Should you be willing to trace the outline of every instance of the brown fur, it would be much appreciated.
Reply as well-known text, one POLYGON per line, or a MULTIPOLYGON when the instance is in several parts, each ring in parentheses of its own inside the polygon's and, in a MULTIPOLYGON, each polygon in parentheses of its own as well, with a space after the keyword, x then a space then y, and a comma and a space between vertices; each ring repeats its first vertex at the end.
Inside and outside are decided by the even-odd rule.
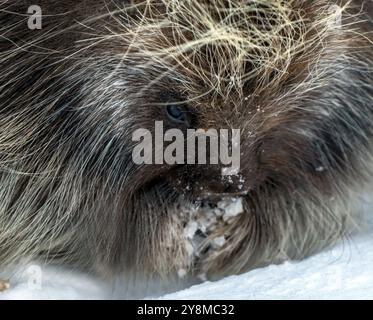
POLYGON ((355 216, 353 205, 358 187, 367 181, 371 171, 373 74, 371 31, 371 2, 361 1, 294 0, 286 1, 193 0, 124 1, 9 1, 2 2, 0 13, 2 22, 0 45, 0 194, 3 200, 0 206, 0 261, 4 266, 25 257, 42 257, 109 274, 131 271, 137 273, 168 275, 185 266, 187 252, 183 244, 183 215, 178 206, 194 202, 201 194, 200 189, 187 191, 186 185, 202 185, 206 193, 215 192, 217 198, 224 196, 218 190, 228 187, 217 176, 222 168, 211 166, 179 166, 153 165, 137 167, 131 160, 132 132, 138 128, 153 128, 155 120, 164 120, 169 128, 175 126, 165 118, 164 105, 175 102, 185 104, 193 115, 193 128, 241 128, 241 173, 245 178, 244 212, 231 225, 207 237, 229 233, 230 237, 220 251, 207 254, 188 267, 192 274, 206 272, 212 276, 242 272, 255 267, 290 259, 301 259, 341 239, 355 216), (44 15, 42 30, 28 30, 24 14, 30 4, 40 4, 44 15), (339 16, 329 8, 334 4, 341 6, 343 26, 339 27, 334 20, 339 16))

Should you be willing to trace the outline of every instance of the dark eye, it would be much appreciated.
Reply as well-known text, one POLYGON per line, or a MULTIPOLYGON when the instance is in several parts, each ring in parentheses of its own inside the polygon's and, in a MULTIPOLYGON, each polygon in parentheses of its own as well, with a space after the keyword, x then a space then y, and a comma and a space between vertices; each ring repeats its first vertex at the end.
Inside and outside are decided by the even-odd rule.
POLYGON ((166 109, 167 115, 171 121, 178 123, 181 123, 188 124, 188 118, 187 114, 185 110, 182 106, 174 105, 168 105, 166 109))

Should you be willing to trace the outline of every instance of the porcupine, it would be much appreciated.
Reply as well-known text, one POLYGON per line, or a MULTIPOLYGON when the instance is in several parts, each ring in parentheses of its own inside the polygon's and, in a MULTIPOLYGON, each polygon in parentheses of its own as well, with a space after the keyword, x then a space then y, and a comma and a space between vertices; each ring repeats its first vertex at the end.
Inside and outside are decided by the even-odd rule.
POLYGON ((253 268, 290 259, 302 259, 342 239, 355 219, 356 194, 370 181, 373 143, 373 108, 372 1, 287 0, 148 0, 144 1, 98 0, 73 1, 33 0, 3 0, 0 9, 0 196, 0 265, 7 266, 27 257, 54 261, 107 275, 116 275, 123 272, 167 276, 181 269, 192 275, 204 273, 211 278, 244 272, 253 268), (240 128, 241 169, 238 176, 227 180, 221 178, 220 165, 135 165, 132 160, 132 133, 138 128, 153 129, 155 120, 162 120, 167 128, 240 128), (229 196, 242 199, 243 211, 228 223, 220 223, 208 234, 201 235, 201 252, 191 260, 185 245, 186 209, 202 203, 211 206, 229 196), (28 7, 37 4, 42 10, 42 29, 28 29, 28 7), (209 242, 223 235, 225 240, 218 249, 209 250, 209 242))

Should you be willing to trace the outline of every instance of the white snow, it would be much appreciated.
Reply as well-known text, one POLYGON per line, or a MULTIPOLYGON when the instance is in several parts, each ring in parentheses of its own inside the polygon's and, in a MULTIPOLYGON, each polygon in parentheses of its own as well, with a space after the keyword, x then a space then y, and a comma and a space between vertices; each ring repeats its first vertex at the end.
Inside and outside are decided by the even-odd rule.
POLYGON ((40 267, 37 263, 21 267, 13 271, 10 280, 10 289, 0 292, 0 299, 10 300, 11 299, 99 299, 109 298, 108 289, 103 283, 86 275, 68 270, 66 268, 52 267, 40 267))
MULTIPOLYGON (((158 296, 161 299, 318 299, 373 299, 373 205, 366 208, 367 217, 363 224, 365 228, 332 248, 299 262, 288 262, 281 265, 274 265, 254 270, 242 275, 230 276, 217 282, 205 282, 174 293, 158 296)), ((37 264, 21 269, 14 270, 10 278, 11 288, 0 293, 0 299, 100 299, 123 298, 122 293, 111 285, 82 274, 57 267, 45 267, 41 268, 37 264)), ((7 279, 5 273, 0 274, 0 278, 7 279)), ((125 297, 131 297, 130 293, 125 297)), ((147 297, 156 297, 151 295, 147 297)))
POLYGON ((235 199, 228 199, 230 200, 225 199, 222 201, 218 202, 218 208, 224 210, 223 219, 225 221, 227 221, 243 212, 242 198, 237 198, 235 199))
POLYGON ((202 258, 202 252, 204 252, 204 256, 208 255, 222 247, 226 240, 226 234, 213 234, 216 230, 233 222, 235 217, 243 212, 242 198, 238 197, 225 197, 215 205, 213 205, 206 201, 201 203, 191 204, 180 209, 185 218, 184 237, 185 241, 184 245, 188 255, 186 265, 181 267, 178 271, 179 278, 184 278, 186 275, 186 270, 191 268, 195 261, 202 258))

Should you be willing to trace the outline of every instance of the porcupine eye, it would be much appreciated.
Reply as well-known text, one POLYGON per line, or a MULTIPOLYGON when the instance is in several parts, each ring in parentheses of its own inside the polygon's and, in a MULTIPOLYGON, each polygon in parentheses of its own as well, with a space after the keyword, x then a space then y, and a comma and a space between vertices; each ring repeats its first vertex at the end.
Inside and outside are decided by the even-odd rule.
POLYGON ((171 104, 166 107, 166 112, 169 119, 173 122, 179 124, 183 124, 188 125, 190 124, 190 120, 187 109, 183 106, 181 105, 171 104))

